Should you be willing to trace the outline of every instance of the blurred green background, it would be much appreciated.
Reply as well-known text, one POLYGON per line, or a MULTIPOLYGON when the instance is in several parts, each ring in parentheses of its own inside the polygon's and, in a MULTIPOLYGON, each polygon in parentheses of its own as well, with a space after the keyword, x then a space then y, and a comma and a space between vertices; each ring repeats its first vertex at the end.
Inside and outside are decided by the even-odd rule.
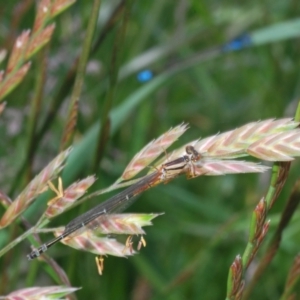
MULTIPOLYGON (((278 1, 233 1, 157 0, 153 1, 132 1, 124 40, 118 45, 119 77, 110 111, 111 123, 110 137, 97 173, 98 180, 91 190, 107 187, 119 177, 130 160, 143 146, 169 129, 183 122, 190 123, 190 129, 174 144, 176 148, 191 140, 236 128, 248 122, 272 118, 293 117, 299 99, 300 85, 299 67, 300 27, 288 22, 297 20, 300 12, 300 3, 294 0, 278 1), (235 52, 223 47, 231 40, 242 35, 247 46, 235 52), (139 81, 138 76, 145 68, 153 73, 153 78, 145 82, 139 81), (270 26, 284 24, 272 30, 266 31, 270 26)), ((241 174, 218 177, 202 177, 191 180, 179 178, 166 185, 159 186, 144 193, 127 212, 165 212, 154 221, 154 226, 147 228, 147 247, 137 255, 127 259, 106 257, 103 277, 98 275, 93 255, 58 244, 48 252, 66 272, 72 285, 83 287, 76 294, 79 299, 225 299, 228 270, 236 255, 243 253, 247 242, 251 213, 268 188, 270 174, 241 174)), ((94 159, 100 119, 103 113, 110 74, 110 63, 125 1, 102 0, 94 41, 101 40, 90 56, 79 104, 79 114, 73 152, 64 173, 64 186, 95 172, 94 159), (107 27, 107 23, 117 6, 120 10, 111 27, 107 27)), ((49 120, 47 129, 37 141, 33 167, 36 172, 43 168, 58 152, 67 113, 71 84, 64 86, 65 93, 58 94, 75 60, 80 53, 92 7, 92 1, 78 1, 55 19, 56 27, 51 43, 43 51, 47 61, 46 77, 38 127, 41 128, 55 96, 60 104, 58 112, 49 120)), ((7 98, 7 107, 0 119, 0 188, 14 200, 27 181, 25 174, 18 176, 25 155, 28 127, 28 115, 41 57, 38 53, 32 60, 33 65, 25 79, 7 98)), ((2 294, 27 286, 44 286, 56 284, 47 265, 37 261, 28 262, 26 258, 31 243, 24 241, 0 259, 2 294)), ((289 269, 299 249, 300 216, 297 212, 284 235, 278 253, 252 292, 250 299, 280 299, 289 269)), ((0 6, 0 44, 9 52, 16 37, 24 30, 32 27, 35 14, 35 2, 27 0, 22 3, 18 1, 7 1, 0 6)), ((250 278, 278 222, 281 211, 295 181, 299 176, 299 159, 293 163, 287 184, 268 217, 271 221, 270 231, 256 258, 245 275, 246 281, 250 278)), ((50 226, 62 226, 77 215, 110 196, 110 194, 94 199, 54 220, 50 226)), ((0 248, 22 233, 22 229, 9 227, 0 232, 0 248)), ((26 219, 33 224, 46 206, 43 198, 27 212, 26 219)), ((47 240, 52 235, 46 234, 40 238, 47 240)))

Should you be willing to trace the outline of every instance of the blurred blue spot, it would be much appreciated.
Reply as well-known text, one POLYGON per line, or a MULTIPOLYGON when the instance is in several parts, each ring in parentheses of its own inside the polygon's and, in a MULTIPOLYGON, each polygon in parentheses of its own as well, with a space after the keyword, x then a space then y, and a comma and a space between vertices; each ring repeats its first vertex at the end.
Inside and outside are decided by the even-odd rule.
POLYGON ((248 34, 244 34, 232 40, 228 43, 226 44, 222 47, 222 51, 226 52, 231 51, 236 51, 249 46, 252 44, 251 36, 248 34))
POLYGON ((137 74, 137 78, 139 82, 146 82, 152 79, 154 75, 152 71, 147 69, 143 70, 137 74))

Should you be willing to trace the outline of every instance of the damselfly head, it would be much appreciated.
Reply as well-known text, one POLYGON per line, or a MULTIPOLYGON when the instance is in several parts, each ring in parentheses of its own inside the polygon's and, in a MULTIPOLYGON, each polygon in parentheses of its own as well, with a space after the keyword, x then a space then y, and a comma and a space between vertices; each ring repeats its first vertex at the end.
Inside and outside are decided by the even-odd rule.
POLYGON ((189 145, 187 146, 186 147, 186 152, 189 156, 189 159, 193 162, 195 162, 201 159, 202 157, 202 156, 193 146, 189 145))

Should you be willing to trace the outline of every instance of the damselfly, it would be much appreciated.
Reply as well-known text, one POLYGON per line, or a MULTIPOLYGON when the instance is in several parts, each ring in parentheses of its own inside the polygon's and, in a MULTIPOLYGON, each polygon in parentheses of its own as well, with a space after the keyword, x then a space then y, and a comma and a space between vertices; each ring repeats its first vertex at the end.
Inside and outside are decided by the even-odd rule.
POLYGON ((123 191, 72 220, 66 226, 62 234, 51 240, 45 243, 27 255, 27 259, 31 260, 39 256, 56 243, 71 235, 82 228, 86 227, 92 229, 96 228, 99 222, 92 222, 102 215, 109 214, 118 210, 123 210, 130 205, 134 198, 136 196, 155 185, 177 176, 182 173, 190 173, 190 163, 201 158, 201 155, 191 146, 186 146, 186 153, 188 154, 161 165, 161 167, 151 174, 146 176, 139 181, 123 191))

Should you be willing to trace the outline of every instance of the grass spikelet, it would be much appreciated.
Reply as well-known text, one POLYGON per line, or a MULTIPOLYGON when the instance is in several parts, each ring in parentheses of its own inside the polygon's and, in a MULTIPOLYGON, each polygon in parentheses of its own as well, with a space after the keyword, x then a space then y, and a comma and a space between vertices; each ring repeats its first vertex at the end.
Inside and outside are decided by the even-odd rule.
POLYGON ((252 122, 234 130, 210 137, 201 140, 194 145, 195 149, 201 153, 205 156, 209 156, 217 157, 225 159, 235 158, 244 156, 248 155, 246 151, 249 146, 259 140, 263 138, 271 135, 275 133, 285 132, 297 127, 299 123, 291 120, 293 119, 286 118, 286 119, 273 120, 273 119, 257 122, 252 122))
POLYGON ((51 12, 51 8, 52 4, 50 0, 42 0, 38 3, 37 8, 37 10, 35 19, 33 27, 33 32, 37 32, 43 28, 49 19, 51 12))
POLYGON ((252 222, 250 234, 249 239, 251 243, 256 243, 256 242, 259 238, 261 235, 263 230, 263 226, 265 223, 267 212, 267 204, 264 199, 261 199, 254 211, 252 217, 252 222))
MULTIPOLYGON (((98 255, 111 255, 120 257, 124 257, 132 255, 135 253, 132 249, 126 248, 125 245, 119 242, 115 239, 106 237, 99 237, 95 235, 93 231, 87 230, 81 234, 74 237, 66 238, 62 240, 62 243, 66 245, 76 249, 86 251, 98 255)), ((57 232, 58 235, 62 232, 57 232)))
POLYGON ((238 300, 242 298, 242 293, 244 288, 245 282, 242 280, 243 270, 242 260, 239 254, 235 259, 230 268, 229 273, 227 285, 227 297, 226 299, 238 300))
POLYGON ((273 134, 292 131, 300 124, 289 118, 275 120, 271 119, 258 122, 252 122, 233 130, 205 138, 201 140, 194 140, 174 151, 168 158, 169 161, 177 157, 185 155, 185 147, 188 145, 192 145, 205 158, 232 159, 250 155, 247 152, 248 147, 254 143, 273 134))
POLYGON ((58 192, 58 196, 54 199, 47 203, 49 204, 49 205, 44 215, 48 218, 52 218, 60 214, 66 210, 68 208, 78 199, 83 195, 85 194, 87 189, 94 183, 96 179, 95 176, 90 176, 80 181, 74 183, 67 188, 68 189, 63 190, 62 185, 61 186, 56 192, 58 192))
POLYGON ((55 28, 55 24, 51 24, 39 32, 39 34, 34 36, 30 39, 30 42, 27 49, 25 58, 28 59, 34 55, 37 52, 46 44, 50 41, 52 35, 55 28))
POLYGON ((151 220, 162 214, 137 214, 129 213, 127 214, 113 214, 105 216, 100 217, 91 223, 88 227, 91 228, 98 228, 93 232, 97 233, 106 234, 122 234, 135 235, 139 235, 146 234, 142 228, 144 226, 148 226, 152 225, 151 220))
POLYGON ((245 161, 225 160, 205 160, 194 163, 192 168, 192 172, 188 174, 188 178, 197 177, 202 175, 211 176, 216 176, 228 174, 249 173, 261 173, 267 171, 270 167, 265 166, 255 163, 245 161))
MULTIPOLYGON (((76 249, 93 253, 97 255, 110 255, 124 257, 135 253, 132 248, 132 236, 144 235, 145 233, 142 227, 152 225, 152 220, 162 214, 112 214, 108 215, 104 215, 93 221, 88 224, 81 233, 77 231, 61 240, 62 243, 76 249), (103 236, 107 234, 129 235, 129 241, 125 245, 114 239, 103 236)), ((62 234, 64 230, 63 228, 58 228, 54 231, 56 237, 62 234)), ((139 244, 146 245, 145 241, 142 237, 139 244)))
POLYGON ((11 76, 6 76, 0 85, 0 101, 16 87, 23 79, 27 73, 31 65, 31 63, 29 62, 24 65, 18 70, 10 75, 11 76))
MULTIPOLYGON (((275 230, 260 261, 256 266, 256 269, 251 279, 248 283, 248 285, 244 295, 247 300, 251 292, 264 273, 266 269, 271 263, 280 248, 280 244, 282 240, 283 233, 286 229, 296 211, 299 204, 300 196, 299 192, 300 182, 298 179, 295 184, 292 192, 288 200, 285 205, 284 209, 281 214, 280 220, 277 225, 275 230)), ((280 163, 280 167, 273 183, 272 189, 275 189, 276 192, 270 197, 266 196, 266 200, 268 207, 269 211, 274 202, 277 198, 285 182, 289 168, 285 168, 288 163, 280 163)), ((282 297, 279 299, 290 299, 282 297)))
POLYGON ((33 287, 21 289, 13 292, 5 296, 5 300, 26 300, 43 299, 47 300, 48 299, 67 299, 65 298, 61 298, 76 291, 80 289, 80 288, 71 287, 59 286, 49 286, 47 287, 33 287))
POLYGON ((51 17, 53 18, 57 15, 64 11, 65 10, 74 3, 77 1, 75 0, 58 0, 53 3, 51 13, 51 17))
POLYGON ((295 129, 287 132, 277 133, 273 134, 261 139, 249 146, 247 153, 258 158, 269 161, 290 161, 294 159, 294 157, 300 156, 300 130, 295 129))
POLYGON ((26 30, 22 32, 22 33, 16 40, 11 54, 8 63, 6 71, 6 75, 7 75, 17 69, 19 63, 24 60, 25 55, 30 35, 30 30, 26 30))
POLYGON ((2 77, 0 85, 0 101, 16 87, 23 79, 27 73, 32 63, 26 61, 32 57, 36 53, 46 44, 50 41, 55 27, 55 24, 46 25, 52 18, 75 2, 76 1, 64 0, 58 0, 54 1, 46 0, 41 0, 38 5, 35 21, 32 32, 29 30, 25 30, 16 40, 7 65, 6 70, 1 77, 2 77))
POLYGON ((141 151, 137 153, 128 165, 122 175, 122 180, 126 180, 131 178, 142 170, 152 162, 164 151, 178 139, 188 128, 187 124, 183 123, 173 128, 168 131, 155 140, 146 145, 141 151))
POLYGON ((243 265, 245 269, 249 266, 256 254, 269 229, 269 221, 266 221, 267 211, 268 211, 267 204, 264 198, 262 198, 252 213, 252 217, 250 227, 250 231, 248 241, 246 248, 242 257, 243 265))
POLYGON ((56 177, 63 167, 64 162, 68 156, 72 148, 70 148, 62 152, 56 157, 36 176, 13 202, 8 208, 2 218, 0 222, 0 228, 6 227, 18 217, 33 201, 37 196, 43 192, 48 189, 47 182, 52 180, 56 177))

